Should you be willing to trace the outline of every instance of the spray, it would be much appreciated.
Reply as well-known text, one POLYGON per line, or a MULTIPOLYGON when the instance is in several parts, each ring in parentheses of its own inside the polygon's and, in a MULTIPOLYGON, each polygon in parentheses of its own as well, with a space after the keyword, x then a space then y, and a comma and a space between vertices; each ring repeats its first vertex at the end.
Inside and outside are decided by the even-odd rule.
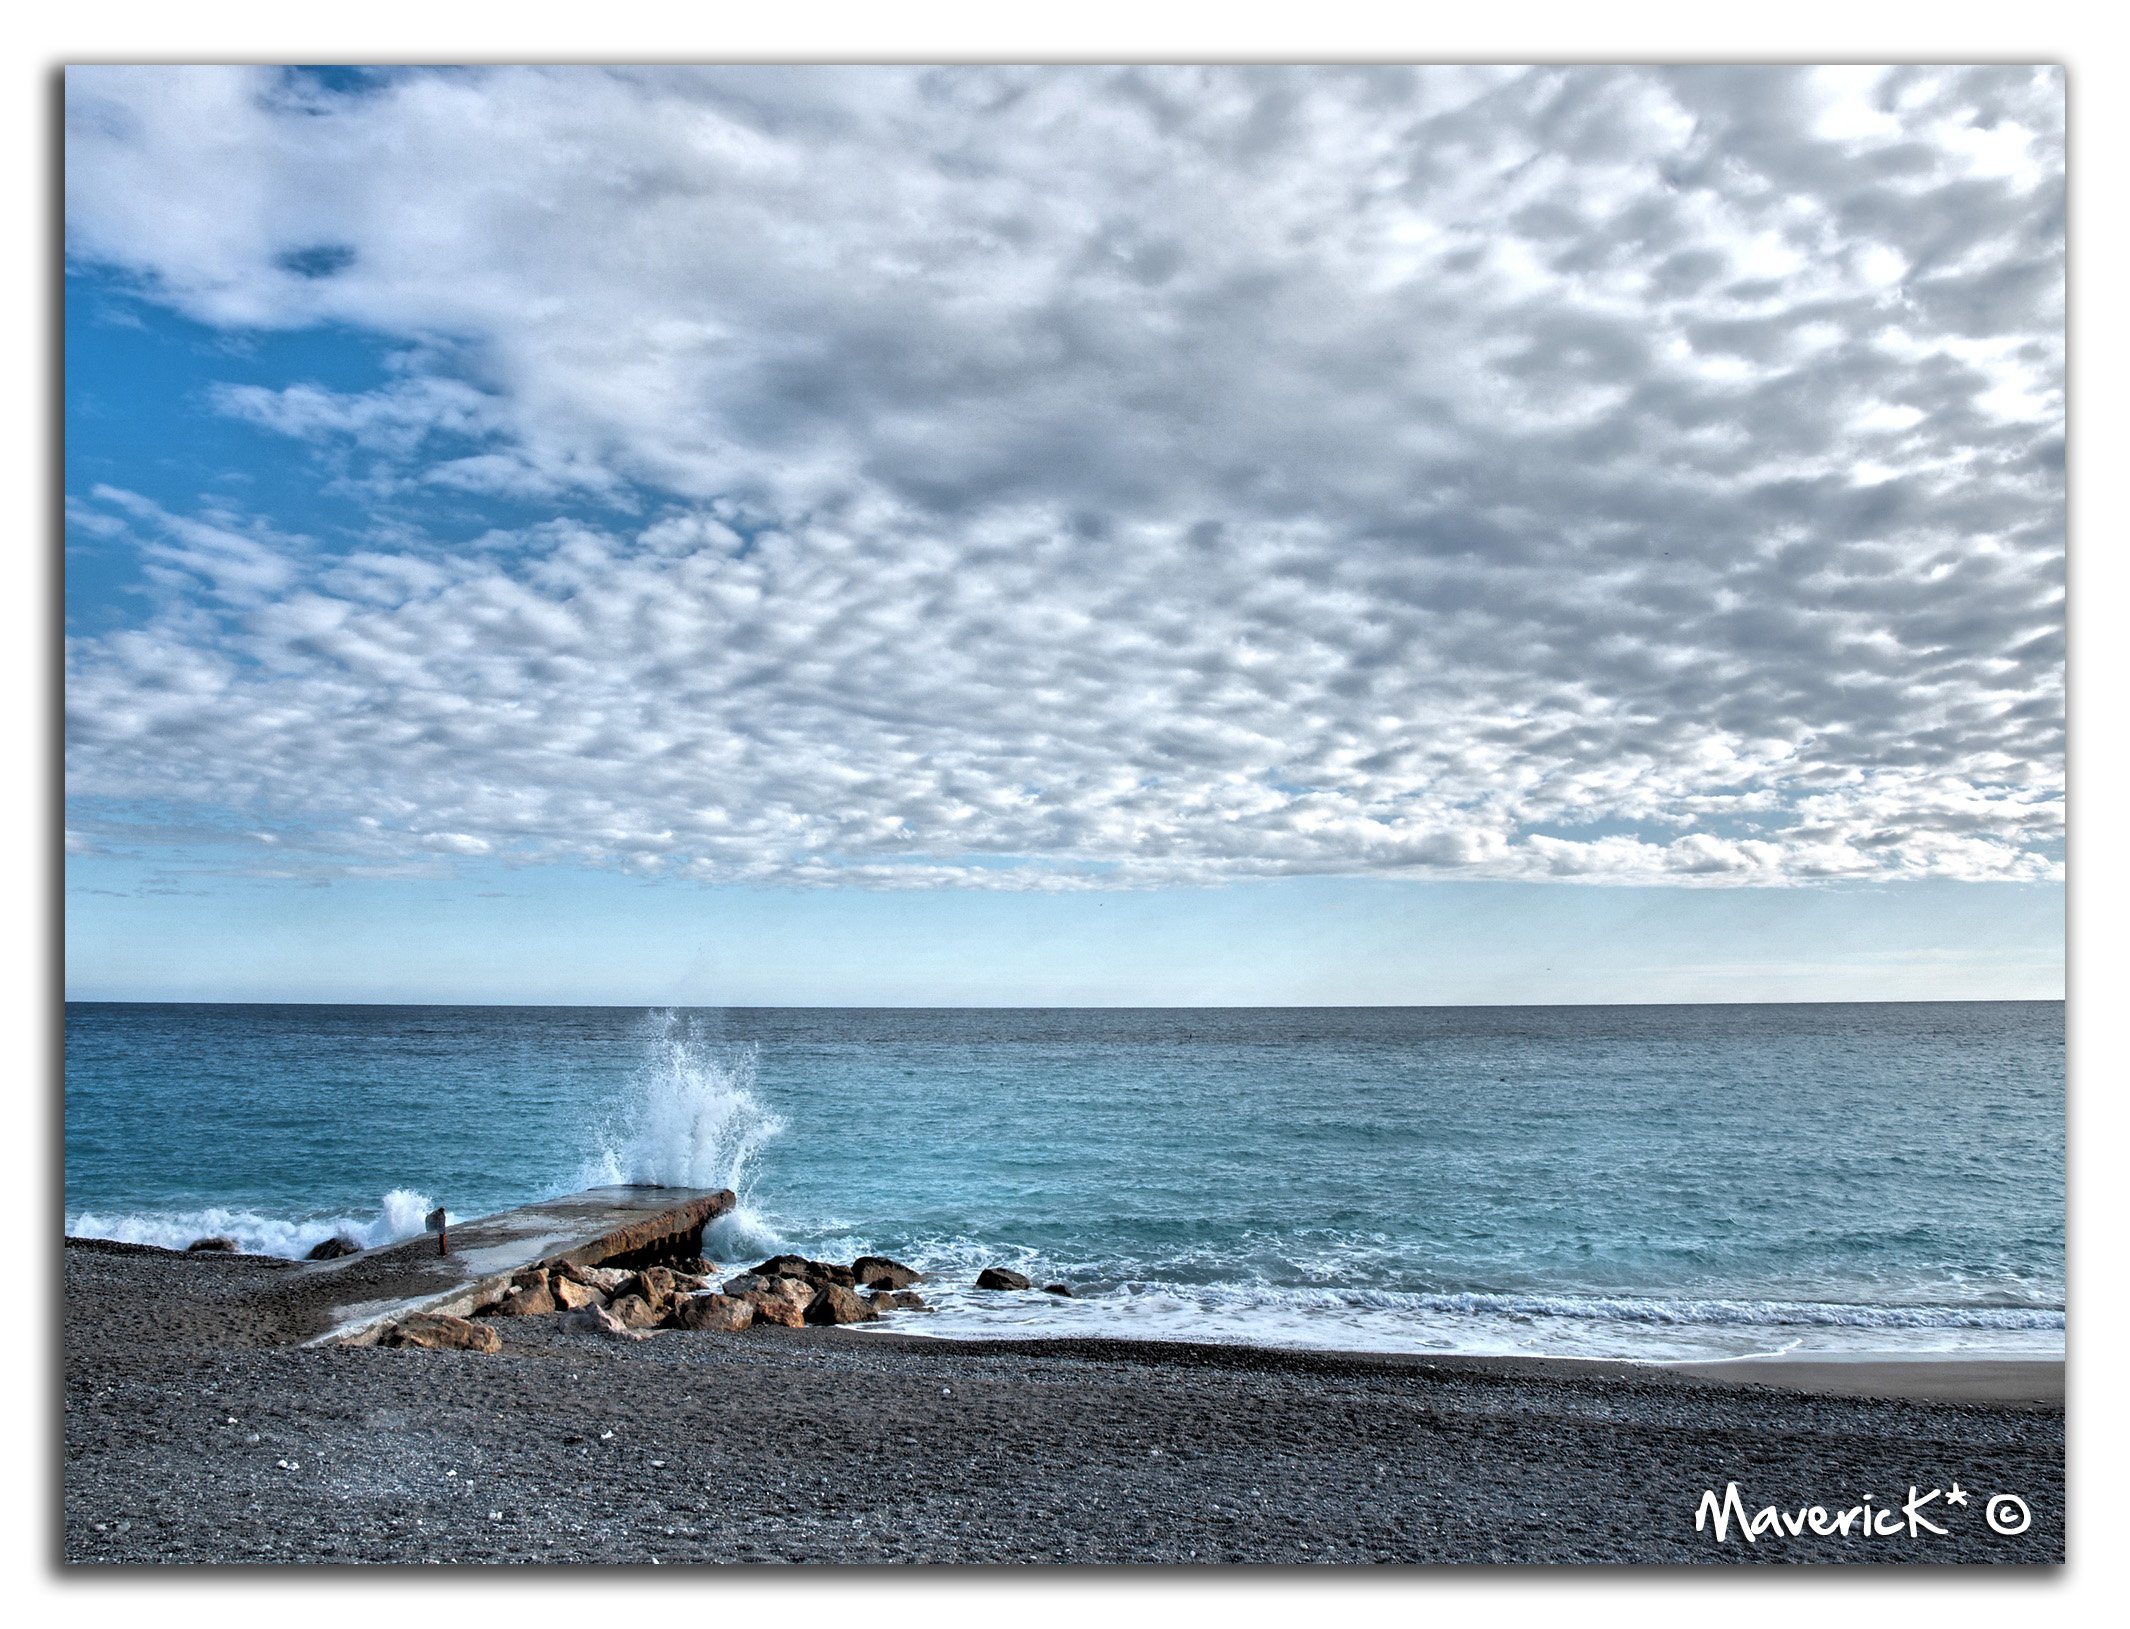
POLYGON ((693 1017, 662 1010, 645 1019, 643 1058, 616 1113, 605 1129, 602 1146, 588 1173, 593 1183, 638 1183, 735 1191, 740 1204, 712 1227, 728 1251, 774 1250, 782 1243, 749 1204, 761 1150, 783 1130, 783 1122, 763 1105, 756 1091, 756 1049, 720 1045, 704 1035, 693 1017))

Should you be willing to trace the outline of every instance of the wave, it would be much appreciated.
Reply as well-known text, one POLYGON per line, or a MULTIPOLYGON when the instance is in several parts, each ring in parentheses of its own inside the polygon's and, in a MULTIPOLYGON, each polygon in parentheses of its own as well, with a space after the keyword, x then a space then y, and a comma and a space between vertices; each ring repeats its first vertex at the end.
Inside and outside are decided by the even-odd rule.
POLYGON ((692 1018, 668 1010, 650 1014, 645 1021, 643 1057, 620 1104, 599 1132, 601 1146, 585 1168, 582 1185, 636 1184, 734 1190, 740 1203, 706 1231, 704 1251, 735 1255, 780 1249, 783 1241, 750 1202, 762 1149, 784 1130, 784 1122, 764 1105, 756 1091, 757 1054, 753 1047, 719 1046, 692 1018))
POLYGON ((1623 1293, 1585 1289, 1492 1291, 1282 1283, 1234 1260, 1216 1245, 1165 1255, 1159 1260, 1066 1260, 1023 1246, 990 1244, 968 1236, 881 1238, 845 1222, 824 1222, 802 1230, 806 1249, 841 1260, 876 1252, 894 1255, 950 1283, 968 1283, 983 1266, 1009 1266, 1037 1282, 1069 1281, 1083 1298, 1162 1298, 1226 1311, 1253 1308, 1299 1314, 1367 1313, 1466 1319, 1559 1319, 1606 1323, 1688 1326, 1983 1330, 2062 1330, 2066 1315, 2061 1299, 2024 1294, 2009 1300, 2002 1281, 1993 1281, 1989 1299, 1929 1301, 1914 1293, 1909 1300, 1753 1297, 1704 1293, 1623 1293))
POLYGON ((331 1213, 279 1217, 246 1207, 209 1206, 196 1209, 107 1214, 84 1210, 66 1216, 67 1234, 182 1250, 195 1240, 215 1236, 230 1238, 246 1253, 299 1258, 324 1239, 344 1235, 366 1250, 421 1235, 433 1203, 428 1195, 404 1188, 388 1191, 373 1214, 331 1213))
POLYGON ((1302 1308, 1374 1308, 1482 1316, 1577 1319, 1670 1325, 1686 1325, 2006 1330, 2063 1329, 2066 1315, 2061 1307, 1954 1306, 1863 1304, 1717 1298, 1670 1298, 1557 1294, 1423 1293, 1290 1290, 1265 1291, 1267 1299, 1302 1308))
POLYGON ((1914 1287, 1906 1298, 1883 1298, 1864 1288, 1811 1297, 1754 1296, 1682 1290, 1632 1293, 1581 1288, 1503 1290, 1284 1282, 1230 1259, 1221 1273, 1217 1248, 1184 1251, 1191 1268, 1177 1276, 1178 1260, 1071 1259, 1022 1245, 1001 1245, 963 1234, 884 1236, 845 1221, 823 1221, 795 1231, 805 1252, 844 1261, 859 1253, 886 1253, 933 1275, 923 1292, 936 1310, 923 1319, 897 1321, 900 1332, 972 1339, 1087 1337, 1200 1341, 1317 1350, 1546 1356, 1639 1361, 1698 1361, 1795 1351, 1819 1354, 2061 1356, 2065 1318, 2060 1289, 2036 1285, 2023 1294, 1995 1280, 1986 1301, 1914 1287), (973 1290, 974 1274, 985 1265, 1011 1266, 1038 1285, 1059 1280, 1072 1286, 1073 1297, 990 1295, 973 1290))

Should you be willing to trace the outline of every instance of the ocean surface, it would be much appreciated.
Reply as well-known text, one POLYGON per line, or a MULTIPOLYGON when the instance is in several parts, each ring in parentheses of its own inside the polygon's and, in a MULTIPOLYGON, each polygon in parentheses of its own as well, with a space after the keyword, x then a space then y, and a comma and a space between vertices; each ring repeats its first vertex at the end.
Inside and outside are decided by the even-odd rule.
POLYGON ((742 1208, 712 1229, 705 1252, 738 1267, 780 1248, 840 1259, 880 1251, 931 1271, 937 1313, 897 1319, 903 1331, 962 1336, 1109 1334, 1346 1349, 1686 1358, 1786 1352, 2061 1354, 2064 1322, 2064 1019, 2062 1003, 1167 1010, 700 1010, 70 1003, 65 1014, 67 1231, 175 1246, 223 1232, 250 1249, 297 1255, 336 1230, 375 1244, 417 1232, 433 1203, 462 1218, 614 1180, 737 1188, 742 1208), (986 1294, 965 1286, 990 1263, 1073 1285, 1075 1298, 986 1294))

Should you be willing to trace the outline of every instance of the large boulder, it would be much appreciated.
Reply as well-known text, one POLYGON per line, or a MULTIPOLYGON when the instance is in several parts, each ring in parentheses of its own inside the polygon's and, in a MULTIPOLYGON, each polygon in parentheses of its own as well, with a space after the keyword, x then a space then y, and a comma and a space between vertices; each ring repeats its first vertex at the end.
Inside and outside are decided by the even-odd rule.
POLYGON ((551 1288, 555 1301, 562 1309, 573 1311, 588 1307, 605 1306, 606 1298, 598 1289, 573 1279, 556 1274, 551 1276, 551 1288))
POLYGON ((682 1298, 673 1308, 667 1319, 669 1327, 685 1330, 716 1332, 735 1332, 750 1326, 756 1319, 756 1306, 746 1298, 713 1293, 682 1298))
POLYGON ((627 1340, 641 1340, 649 1338, 649 1331, 629 1328, 604 1307, 591 1306, 567 1314, 560 1321, 560 1327, 574 1331, 603 1335, 611 1338, 627 1340))
POLYGON ((805 1310, 805 1321, 814 1324, 839 1325, 873 1320, 879 1316, 878 1309, 853 1289, 837 1284, 821 1286, 805 1310))
POLYGON ((417 1313, 401 1318, 386 1328, 376 1343, 384 1347, 465 1350, 493 1354, 501 1349, 501 1336, 490 1326, 450 1315, 417 1313))
POLYGON ((629 1270, 592 1266, 576 1269, 581 1280, 610 1296, 621 1292, 635 1275, 629 1270))
POLYGON ((853 1262, 852 1271, 855 1283, 861 1287, 894 1291, 907 1290, 911 1285, 924 1281, 925 1275, 912 1268, 884 1256, 863 1256, 853 1262))
POLYGON ((639 1297, 661 1315, 677 1294, 674 1276, 670 1270, 660 1266, 648 1266, 638 1270, 622 1288, 616 1300, 628 1297, 639 1297))
POLYGON ((976 1278, 976 1287, 982 1289, 1024 1291, 1031 1288, 1031 1281, 1024 1275, 1009 1269, 988 1266, 976 1278))
POLYGON ((754 1306, 757 1320, 796 1328, 805 1324, 807 1311, 817 1293, 815 1287, 803 1279, 778 1276, 745 1291, 743 1297, 754 1306))
POLYGON ((359 1253, 361 1246, 344 1235, 335 1235, 319 1242, 307 1252, 306 1259, 310 1261, 323 1261, 337 1259, 359 1253))
POLYGON ((803 1280, 817 1287, 827 1284, 838 1284, 849 1288, 856 1282, 850 1268, 783 1253, 751 1269, 755 1275, 766 1278, 789 1277, 803 1280))
POLYGON ((673 1280, 673 1273, 664 1267, 638 1267, 607 1299, 607 1306, 616 1307, 629 1299, 643 1301, 658 1318, 664 1318, 672 1304, 685 1293, 673 1280))
POLYGON ((662 1318, 662 1311, 637 1294, 625 1294, 616 1298, 607 1309, 616 1320, 626 1328, 647 1330, 658 1326, 662 1318))
POLYGON ((1042 1286, 1044 1292, 1056 1296, 1073 1299, 1074 1293, 1070 1287, 1063 1283, 1053 1283, 1042 1286))
POLYGON ((532 1270, 515 1275, 499 1299, 479 1309, 479 1315, 486 1317, 538 1316, 556 1312, 557 1304, 548 1276, 544 1271, 532 1270))
POLYGON ((908 1290, 873 1290, 868 1293, 868 1299, 871 1305, 882 1312, 893 1311, 929 1311, 929 1306, 918 1293, 908 1290))
POLYGON ((224 1236, 208 1236, 194 1240, 186 1247, 187 1253, 233 1253, 238 1251, 238 1246, 235 1240, 224 1236))

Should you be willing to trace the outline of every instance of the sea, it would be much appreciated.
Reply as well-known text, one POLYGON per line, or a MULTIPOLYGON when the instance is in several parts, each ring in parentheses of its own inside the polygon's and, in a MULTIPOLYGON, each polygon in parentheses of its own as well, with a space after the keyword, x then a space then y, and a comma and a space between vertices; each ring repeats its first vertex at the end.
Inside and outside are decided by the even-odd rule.
POLYGON ((899 1332, 968 1338, 1102 1336, 1410 1353, 1522 1354, 1688 1361, 1767 1355, 2062 1355, 2064 1330, 2064 1010, 2061 1002, 1388 1008, 891 1010, 135 1004, 69 1003, 65 1017, 65 1225, 69 1233, 173 1246, 221 1233, 249 1250, 297 1257, 334 1232, 373 1246, 416 1233, 435 1204, 463 1219, 609 1182, 735 1188, 742 1203, 706 1236, 706 1253, 732 1268, 787 1249, 834 1260, 884 1253, 926 1270, 933 1312, 896 1317, 899 1332), (1071 1297, 974 1291, 971 1279, 991 1264, 1071 1287, 1071 1297))

